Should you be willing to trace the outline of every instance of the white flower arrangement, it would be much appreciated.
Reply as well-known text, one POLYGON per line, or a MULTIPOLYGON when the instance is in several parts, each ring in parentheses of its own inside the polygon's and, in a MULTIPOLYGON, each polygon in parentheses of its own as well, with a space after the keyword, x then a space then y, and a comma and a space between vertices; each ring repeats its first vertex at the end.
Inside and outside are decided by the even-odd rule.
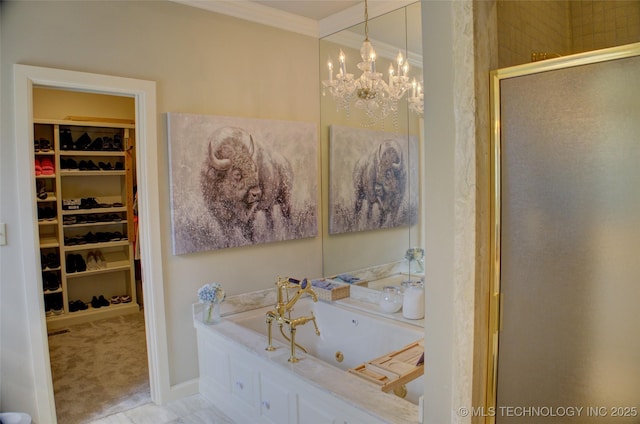
POLYGON ((226 294, 221 284, 216 282, 212 283, 206 284, 199 289, 197 293, 200 303, 212 303, 219 304, 223 302, 226 298, 226 294))

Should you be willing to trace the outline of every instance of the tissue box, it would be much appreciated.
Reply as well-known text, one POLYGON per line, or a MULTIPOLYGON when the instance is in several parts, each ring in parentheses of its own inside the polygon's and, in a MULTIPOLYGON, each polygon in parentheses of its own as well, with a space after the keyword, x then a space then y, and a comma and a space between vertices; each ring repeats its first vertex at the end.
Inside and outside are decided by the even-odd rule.
POLYGON ((345 285, 327 282, 326 280, 314 280, 312 283, 313 290, 315 291, 319 299, 327 301, 334 301, 339 299, 346 298, 350 296, 350 285, 345 285))

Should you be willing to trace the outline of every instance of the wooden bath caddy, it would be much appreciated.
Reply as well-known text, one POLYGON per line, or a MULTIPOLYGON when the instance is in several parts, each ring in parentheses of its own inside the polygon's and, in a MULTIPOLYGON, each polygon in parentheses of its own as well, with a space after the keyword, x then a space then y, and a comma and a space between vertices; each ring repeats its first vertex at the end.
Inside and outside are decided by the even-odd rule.
POLYGON ((424 369, 424 340, 422 339, 405 346, 401 349, 394 351, 370 361, 364 363, 354 368, 349 369, 349 372, 358 376, 381 387, 381 391, 389 392, 423 375, 424 369))

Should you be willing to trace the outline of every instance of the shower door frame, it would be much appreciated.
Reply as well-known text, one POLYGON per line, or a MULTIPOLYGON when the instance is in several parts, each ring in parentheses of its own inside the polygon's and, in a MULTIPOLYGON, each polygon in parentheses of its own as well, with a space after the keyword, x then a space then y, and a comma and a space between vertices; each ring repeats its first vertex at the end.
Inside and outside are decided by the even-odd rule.
POLYGON ((503 301, 500 282, 501 232, 501 123, 500 84, 502 80, 545 72, 633 57, 640 56, 640 42, 626 45, 588 52, 495 70, 490 73, 490 119, 491 125, 490 168, 491 172, 490 181, 490 283, 488 306, 488 345, 487 366, 486 403, 481 411, 475 411, 478 421, 487 424, 493 424, 496 420, 495 413, 497 405, 497 382, 499 335, 502 325, 502 311, 503 301))

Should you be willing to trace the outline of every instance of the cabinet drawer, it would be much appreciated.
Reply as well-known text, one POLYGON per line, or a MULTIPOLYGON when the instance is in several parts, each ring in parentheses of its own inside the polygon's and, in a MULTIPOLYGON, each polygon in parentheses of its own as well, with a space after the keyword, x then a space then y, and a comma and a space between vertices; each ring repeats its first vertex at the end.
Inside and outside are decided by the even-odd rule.
POLYGON ((248 406, 255 408, 256 403, 255 400, 255 383, 254 385, 255 374, 254 370, 247 366, 247 363, 241 363, 237 362, 232 359, 231 362, 231 390, 234 396, 244 402, 248 406))
POLYGON ((268 377, 263 374, 260 377, 260 413, 263 418, 274 424, 287 424, 296 422, 295 416, 297 415, 295 399, 296 395, 288 390, 280 384, 276 383, 268 377))

